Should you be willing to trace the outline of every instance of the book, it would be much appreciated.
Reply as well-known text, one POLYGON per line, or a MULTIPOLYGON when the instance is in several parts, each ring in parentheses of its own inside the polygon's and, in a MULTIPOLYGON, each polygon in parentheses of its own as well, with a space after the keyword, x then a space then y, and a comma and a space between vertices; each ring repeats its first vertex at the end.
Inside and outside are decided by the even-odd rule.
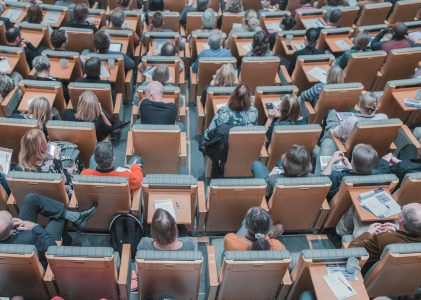
POLYGON ((343 121, 344 121, 349 118, 352 117, 354 117, 354 114, 351 112, 337 112, 337 114, 338 120, 343 121))
POLYGON ((11 162, 13 150, 11 149, 5 148, 1 148, 0 146, 0 172, 1 172, 6 175, 7 175, 10 169, 11 162))
POLYGON ((356 295, 357 293, 350 283, 349 282, 341 272, 334 272, 323 277, 328 286, 331 290, 337 299, 342 300, 356 295))
POLYGON ((319 67, 314 67, 308 71, 309 76, 310 75, 319 81, 323 83, 326 83, 327 79, 327 71, 319 67))
POLYGON ((381 189, 376 189, 366 192, 359 194, 360 205, 366 209, 379 218, 386 218, 396 214, 400 213, 401 209, 399 205, 384 189, 380 188, 381 189))
POLYGON ((154 204, 155 209, 162 208, 160 209, 166 210, 176 221, 176 214, 173 203, 172 199, 165 199, 163 200, 156 200, 154 204))

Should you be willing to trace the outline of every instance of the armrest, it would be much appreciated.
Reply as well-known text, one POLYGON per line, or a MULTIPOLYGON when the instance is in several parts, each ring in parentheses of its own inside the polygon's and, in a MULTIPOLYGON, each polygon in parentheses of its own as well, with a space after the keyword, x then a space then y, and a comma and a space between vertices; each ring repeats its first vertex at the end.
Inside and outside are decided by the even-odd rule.
POLYGON ((286 298, 292 286, 292 280, 288 270, 287 270, 284 275, 282 279, 282 284, 280 292, 277 298, 277 300, 287 299, 286 298))
POLYGON ((142 43, 141 43, 135 48, 134 52, 134 56, 135 58, 139 58, 141 55, 141 51, 142 43))
POLYGON ((186 164, 187 154, 187 137, 186 132, 181 132, 180 139, 180 156, 179 154, 181 161, 181 165, 185 165, 186 164))
POLYGON ((216 263, 215 251, 215 247, 210 245, 208 246, 207 247, 208 260, 209 284, 209 288, 208 299, 216 299, 216 296, 219 283, 218 278, 216 263))
POLYGON ((128 286, 128 281, 131 277, 131 255, 130 244, 124 244, 122 248, 122 252, 119 272, 117 283, 119 289, 120 299, 125 300, 129 298, 130 289, 128 286))
POLYGON ((132 200, 131 213, 137 217, 140 216, 140 201, 142 193, 142 189, 141 187, 133 191, 132 198, 132 200))
POLYGON ((129 130, 128 133, 127 141, 126 154, 126 160, 127 162, 132 155, 133 157, 133 138, 132 131, 129 130))
POLYGON ((121 110, 123 98, 123 94, 121 93, 117 93, 116 96, 116 100, 114 105, 113 114, 114 119, 118 119, 118 120, 122 119, 120 113, 121 115, 121 110))
POLYGON ((133 105, 132 108, 132 113, 131 120, 133 126, 135 123, 139 118, 139 106, 137 105, 133 105))
POLYGON ((275 86, 282 85, 282 81, 281 81, 279 73, 278 72, 275 76, 275 80, 274 84, 275 86))
POLYGON ((78 206, 78 202, 76 196, 75 197, 75 192, 73 192, 72 196, 69 203, 68 208, 71 210, 77 210, 78 206))
POLYGON ((9 112, 7 106, 10 101, 11 101, 12 97, 15 93, 17 91, 18 87, 15 87, 13 90, 8 93, 1 103, 1 109, 3 112, 4 116, 8 117, 9 115, 10 117, 13 112, 14 111, 9 112))
POLYGON ((392 152, 398 149, 397 148, 397 147, 395 143, 393 141, 390 146, 389 147, 389 148, 392 152))
POLYGON ((201 96, 197 96, 196 99, 196 104, 198 117, 197 122, 198 122, 197 127, 197 135, 199 135, 203 134, 204 129, 205 117, 205 113, 204 108, 201 102, 201 96))
POLYGON ((203 181, 199 181, 198 184, 198 222, 197 227, 198 231, 202 231, 204 227, 205 219, 207 211, 205 195, 205 185, 203 181))
POLYGON ((401 133, 405 135, 410 142, 418 149, 420 149, 421 148, 421 144, 408 127, 408 126, 404 124, 404 125, 401 126, 401 133))
POLYGON ((316 114, 316 113, 313 107, 310 102, 306 101, 302 101, 304 105, 303 107, 304 107, 307 112, 308 116, 309 124, 312 124, 314 121, 316 114))
POLYGON ((266 165, 268 158, 269 155, 265 146, 264 144, 261 149, 260 156, 260 160, 266 165))
POLYGON ((314 226, 312 226, 316 229, 320 229, 323 226, 326 219, 330 211, 330 207, 326 199, 325 199, 322 204, 319 215, 316 221, 314 226))
POLYGON ((347 151, 345 147, 340 139, 334 136, 333 131, 333 129, 330 129, 329 132, 331 137, 335 143, 338 149, 345 154, 346 154, 347 151))
POLYGON ((132 99, 132 90, 131 86, 133 75, 133 70, 129 70, 126 75, 124 85, 125 83, 125 91, 126 95, 125 99, 126 101, 130 99, 132 99))
POLYGON ((49 265, 48 265, 43 278, 44 282, 50 296, 52 297, 58 295, 58 294, 53 281, 54 279, 54 275, 49 265))
POLYGON ((281 80, 282 84, 287 85, 291 85, 293 82, 284 64, 280 66, 279 76, 280 80, 281 80))

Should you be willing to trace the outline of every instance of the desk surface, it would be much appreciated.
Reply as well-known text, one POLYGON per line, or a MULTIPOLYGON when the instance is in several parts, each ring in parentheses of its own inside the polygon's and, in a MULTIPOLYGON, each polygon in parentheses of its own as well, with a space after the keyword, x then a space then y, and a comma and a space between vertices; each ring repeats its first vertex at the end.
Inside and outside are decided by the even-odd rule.
POLYGON ((52 91, 51 92, 43 91, 39 90, 41 91, 31 91, 25 92, 22 98, 18 107, 18 111, 28 111, 30 105, 32 100, 33 99, 37 97, 45 97, 48 101, 51 107, 55 106, 54 105, 55 100, 56 96, 56 93, 52 91))
POLYGON ((9 53, 1 53, 0 56, 0 58, 7 58, 7 61, 10 67, 8 70, 3 70, 4 73, 8 75, 10 75, 15 69, 17 65, 19 59, 18 59, 17 55, 9 53))
POLYGON ((243 57, 252 50, 252 39, 238 39, 237 41, 236 39, 236 44, 239 56, 242 57, 243 57))
POLYGON ((412 88, 414 89, 400 89, 393 92, 392 91, 392 96, 395 100, 399 106, 403 111, 409 111, 409 112, 413 111, 417 111, 418 109, 413 107, 409 107, 405 106, 404 99, 408 98, 409 99, 415 99, 417 88, 412 88))
MULTIPOLYGON (((49 57, 51 67, 50 70, 50 76, 57 79, 68 80, 70 80, 74 69, 75 67, 75 61, 71 59, 67 59, 68 62, 66 67, 63 67, 61 63, 60 62, 60 58, 53 57, 49 57)), ((30 73, 30 76, 35 76, 35 69, 33 68, 30 73)))
POLYGON ((163 191, 150 191, 148 202, 149 200, 148 207, 147 222, 150 223, 152 222, 153 215, 155 211, 155 201, 160 200, 167 200, 171 199, 173 203, 174 210, 176 215, 176 224, 191 224, 191 196, 189 191, 176 191, 172 190, 168 191, 161 190, 163 191))
POLYGON ((24 28, 20 28, 21 33, 24 40, 29 41, 34 47, 38 48, 40 45, 44 37, 44 32, 41 30, 29 30, 24 28))
POLYGON ((110 77, 105 77, 100 79, 105 80, 107 80, 113 83, 114 83, 117 81, 118 67, 118 63, 116 60, 115 65, 112 69, 108 64, 108 62, 104 62, 103 60, 102 64, 108 71, 110 73, 110 77))
POLYGON ((337 35, 333 36, 327 36, 326 39, 326 43, 331 51, 335 54, 344 52, 348 50, 352 47, 353 47, 353 44, 347 35, 337 35), (340 47, 339 43, 347 44, 348 48, 343 47, 345 48, 340 47))
POLYGON ((323 63, 313 64, 307 64, 303 66, 303 69, 307 79, 310 83, 316 83, 321 82, 307 72, 316 67, 319 67, 327 72, 330 66, 328 62, 321 62, 323 63))
MULTIPOLYGON (((59 15, 58 14, 56 22, 52 23, 44 23, 50 25, 51 27, 56 28, 60 27, 63 22, 66 15, 65 11, 61 11, 63 12, 57 12, 59 15)), ((44 19, 48 11, 47 10, 43 10, 43 17, 44 19)), ((56 11, 51 11, 55 13, 56 11)))
POLYGON ((288 42, 285 37, 282 38, 281 43, 282 46, 284 51, 288 57, 292 56, 296 51, 299 51, 294 47, 299 44, 304 44, 305 38, 304 40, 304 36, 296 36, 290 41, 292 42, 288 42))
MULTIPOLYGON (((266 104, 271 103, 280 103, 281 100, 280 99, 279 95, 269 95, 267 96, 262 96, 261 100, 263 105, 263 109, 266 117, 268 117, 268 111, 266 107, 266 104)), ((275 118, 276 117, 280 117, 280 113, 279 110, 276 110, 275 118)))

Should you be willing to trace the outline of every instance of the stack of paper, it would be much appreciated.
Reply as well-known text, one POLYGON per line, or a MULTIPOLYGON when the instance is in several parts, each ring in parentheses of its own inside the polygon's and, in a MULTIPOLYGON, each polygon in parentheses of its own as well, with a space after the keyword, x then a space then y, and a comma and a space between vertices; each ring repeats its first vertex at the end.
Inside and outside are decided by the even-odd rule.
POLYGON ((400 213, 401 209, 398 203, 387 193, 382 189, 376 189, 371 191, 366 192, 359 195, 360 205, 366 209, 379 218, 386 218, 396 214, 400 213))
POLYGON ((252 49, 252 45, 250 44, 245 44, 241 46, 248 52, 250 52, 252 49))
POLYGON ((56 23, 58 19, 61 14, 61 12, 57 11, 47 11, 45 15, 42 23, 45 24, 54 24, 56 23))
POLYGON ((326 267, 328 275, 333 273, 338 272, 342 273, 347 280, 351 280, 354 281, 358 280, 358 275, 357 277, 358 272, 350 273, 346 270, 346 264, 328 264, 330 265, 326 265, 326 267))
POLYGON ((345 51, 350 49, 351 47, 350 45, 346 43, 344 39, 337 39, 339 40, 335 40, 335 42, 334 42, 339 49, 340 47, 340 49, 345 51))
POLYGON ((309 76, 310 75, 319 81, 323 83, 326 83, 327 79, 327 72, 323 69, 319 67, 315 67, 308 71, 309 76))
POLYGON ((421 109, 421 101, 419 100, 413 99, 409 99, 405 98, 404 101, 405 106, 414 108, 421 109))
POLYGON ((8 59, 6 58, 0 58, 0 71, 6 73, 10 72, 11 70, 11 68, 8 62, 8 59))
POLYGON ((12 154, 13 150, 11 149, 4 148, 0 148, 0 172, 1 172, 6 175, 7 175, 10 169, 12 154))
POLYGON ((156 200, 154 204, 156 210, 157 209, 159 208, 165 210, 176 220, 176 215, 172 199, 166 199, 164 200, 156 200))
POLYGON ((357 293, 350 283, 348 281, 341 272, 335 272, 330 274, 323 277, 329 287, 334 294, 336 298, 340 300, 348 298, 356 295, 357 293))

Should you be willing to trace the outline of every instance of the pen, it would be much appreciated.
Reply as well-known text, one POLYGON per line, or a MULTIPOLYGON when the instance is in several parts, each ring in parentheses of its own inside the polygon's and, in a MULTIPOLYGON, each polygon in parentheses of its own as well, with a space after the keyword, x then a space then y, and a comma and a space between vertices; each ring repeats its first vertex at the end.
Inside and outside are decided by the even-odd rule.
POLYGON ((352 286, 351 288, 346 282, 341 279, 343 278, 338 277, 336 278, 340 280, 338 281, 341 281, 348 289, 349 290, 352 292, 353 292, 352 286))

